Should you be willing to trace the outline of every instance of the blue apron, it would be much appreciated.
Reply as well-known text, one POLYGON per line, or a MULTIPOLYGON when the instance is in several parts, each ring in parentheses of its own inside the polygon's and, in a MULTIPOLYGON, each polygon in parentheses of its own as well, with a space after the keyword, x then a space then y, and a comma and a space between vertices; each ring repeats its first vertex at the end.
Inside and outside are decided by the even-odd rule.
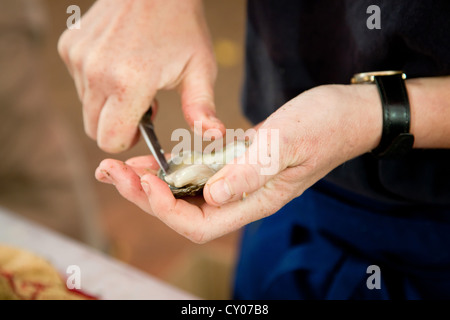
MULTIPOLYGON (((235 276, 234 297, 239 299, 393 299, 450 298, 450 149, 442 150, 413 150, 407 157, 394 160, 379 160, 367 154, 349 161, 335 169, 320 182, 272 216, 247 226, 244 230, 240 255, 235 276), (374 289, 371 284, 379 282, 374 289), (378 274, 370 270, 380 270, 378 274)), ((366 28, 367 8, 374 3, 369 0, 352 1, 318 0, 248 0, 247 14, 245 75, 243 91, 243 112, 252 123, 260 123, 281 106, 304 91, 323 84, 348 84, 354 73, 376 70, 403 70, 411 78, 450 75, 450 44, 448 37, 450 26, 450 4, 449 0, 378 1, 382 11, 389 14, 389 19, 382 20, 382 29, 375 32, 366 28)))
POLYGON ((234 299, 446 299, 450 298, 450 209, 441 207, 404 207, 372 203, 355 195, 350 195, 358 201, 349 202, 335 195, 322 191, 319 187, 309 189, 302 195, 289 203, 277 213, 247 226, 243 233, 240 255, 236 270, 234 289, 234 299))

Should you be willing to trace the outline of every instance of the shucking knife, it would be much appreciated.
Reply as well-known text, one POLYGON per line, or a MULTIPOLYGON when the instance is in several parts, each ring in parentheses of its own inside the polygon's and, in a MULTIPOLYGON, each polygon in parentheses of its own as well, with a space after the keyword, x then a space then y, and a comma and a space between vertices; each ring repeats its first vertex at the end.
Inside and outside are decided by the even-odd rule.
POLYGON ((152 154, 161 168, 166 175, 169 168, 169 165, 164 155, 164 151, 161 147, 154 130, 154 126, 151 120, 152 112, 152 107, 151 106, 147 112, 144 115, 141 120, 139 125, 139 129, 143 137, 152 154))

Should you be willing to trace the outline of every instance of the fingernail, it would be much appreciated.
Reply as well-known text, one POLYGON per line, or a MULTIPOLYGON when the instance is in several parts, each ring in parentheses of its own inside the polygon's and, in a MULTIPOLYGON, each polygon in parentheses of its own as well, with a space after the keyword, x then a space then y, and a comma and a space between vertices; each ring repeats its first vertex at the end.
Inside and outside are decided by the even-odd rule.
POLYGON ((141 185, 144 191, 147 195, 150 195, 151 191, 151 189, 149 183, 146 181, 141 180, 141 185))
POLYGON ((211 185, 209 189, 210 190, 210 194, 215 203, 221 204, 231 199, 232 196, 231 191, 229 186, 226 182, 225 179, 220 179, 211 185))
POLYGON ((100 170, 100 171, 102 174, 103 175, 100 180, 107 183, 113 184, 114 181, 113 180, 110 173, 108 171, 104 170, 100 170))

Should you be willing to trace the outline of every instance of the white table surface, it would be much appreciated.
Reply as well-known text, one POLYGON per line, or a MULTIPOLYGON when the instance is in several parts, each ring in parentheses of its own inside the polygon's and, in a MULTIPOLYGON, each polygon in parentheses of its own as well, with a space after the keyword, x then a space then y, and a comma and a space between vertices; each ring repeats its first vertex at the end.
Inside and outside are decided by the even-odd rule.
POLYGON ((103 300, 174 300, 197 299, 196 297, 179 289, 169 285, 152 276, 85 245, 5 210, 0 207, 0 244, 23 249, 33 253, 47 260, 64 276, 69 276, 66 269, 72 265, 79 266, 81 275, 80 282, 82 291, 103 300))

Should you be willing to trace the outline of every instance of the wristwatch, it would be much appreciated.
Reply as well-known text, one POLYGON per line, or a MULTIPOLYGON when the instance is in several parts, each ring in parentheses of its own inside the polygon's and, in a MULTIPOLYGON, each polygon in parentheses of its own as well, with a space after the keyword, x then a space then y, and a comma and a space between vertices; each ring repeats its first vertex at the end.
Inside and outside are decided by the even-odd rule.
POLYGON ((351 80, 352 84, 370 83, 376 84, 381 98, 383 114, 383 129, 380 143, 371 153, 379 158, 393 158, 405 156, 412 148, 414 141, 414 137, 410 132, 410 121, 411 121, 409 100, 405 84, 406 74, 402 71, 377 71, 375 72, 367 72, 355 74, 351 80))

